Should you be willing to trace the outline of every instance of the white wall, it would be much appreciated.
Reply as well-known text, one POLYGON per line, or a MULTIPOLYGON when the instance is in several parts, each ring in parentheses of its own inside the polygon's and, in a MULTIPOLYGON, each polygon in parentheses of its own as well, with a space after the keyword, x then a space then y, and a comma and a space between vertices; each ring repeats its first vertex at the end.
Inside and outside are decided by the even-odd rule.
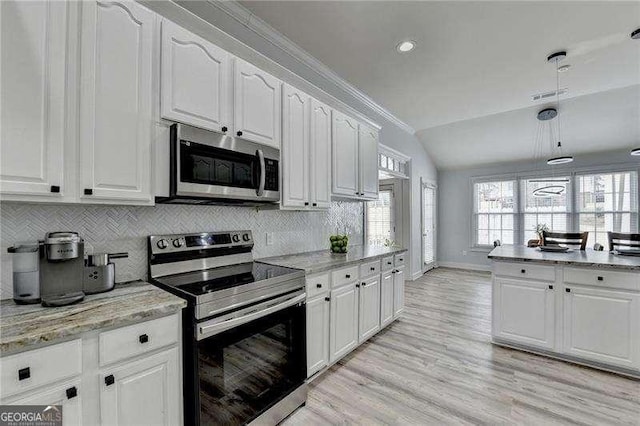
MULTIPOLYGON (((530 161, 499 164, 477 168, 446 170, 439 172, 438 203, 438 265, 443 266, 452 266, 470 268, 488 269, 490 263, 487 257, 488 249, 472 249, 472 212, 473 208, 471 180, 476 177, 522 173, 531 171, 548 170, 549 166, 542 164, 536 165, 530 161), (467 255, 462 255, 465 250, 467 255)), ((628 150, 596 154, 575 156, 575 161, 563 167, 559 166, 552 170, 573 170, 586 168, 605 169, 609 166, 625 165, 634 170, 640 169, 640 160, 630 156, 628 150)))

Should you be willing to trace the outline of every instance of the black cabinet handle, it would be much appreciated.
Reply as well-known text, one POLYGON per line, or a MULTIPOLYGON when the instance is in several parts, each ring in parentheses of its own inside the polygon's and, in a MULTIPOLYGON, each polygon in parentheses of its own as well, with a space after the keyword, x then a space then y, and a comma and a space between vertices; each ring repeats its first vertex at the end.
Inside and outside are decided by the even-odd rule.
POLYGON ((93 195, 93 189, 89 188, 85 188, 84 191, 84 195, 93 195))
POLYGON ((147 334, 143 334, 139 336, 139 342, 142 344, 147 343, 149 340, 149 338, 147 334))
POLYGON ((356 288, 360 288, 360 284, 356 284, 356 288))
POLYGON ((598 281, 602 281, 605 279, 601 276, 598 276, 597 279, 598 281))
POLYGON ((317 205, 317 203, 312 203, 312 206, 316 207, 317 205))
POLYGON ((115 379, 113 375, 109 375, 104 378, 104 379, 106 386, 108 386, 112 385, 115 381, 115 379))
POLYGON ((370 267, 371 272, 372 271, 375 271, 375 267, 370 267))
POLYGON ((243 132, 241 131, 237 131, 237 136, 242 136, 243 132))
POLYGON ((74 385, 73 387, 66 389, 66 395, 68 399, 71 399, 77 396, 77 389, 74 385))
POLYGON ((309 205, 309 202, 305 202, 304 205, 307 206, 309 205))
POLYGON ((352 277, 351 276, 350 274, 346 274, 346 276, 344 276, 348 279, 352 277))
POLYGON ((324 301, 325 300, 326 301, 330 301, 331 300, 330 297, 325 297, 324 301))
POLYGON ((18 376, 20 381, 23 380, 30 378, 30 369, 28 366, 27 368, 19 369, 18 374, 18 376))
POLYGON ((366 282, 362 282, 361 284, 363 287, 366 286, 366 282))
POLYGON ((59 193, 60 191, 60 186, 54 185, 53 184, 50 188, 50 192, 53 193, 59 193))
POLYGON ((222 126, 221 129, 222 132, 227 132, 228 130, 229 129, 225 126, 222 126))
POLYGON ((399 262, 400 260, 402 263, 403 259, 404 258, 399 258, 399 262))
POLYGON ((318 288, 322 288, 322 284, 319 283, 315 286, 318 288))
POLYGON ((522 274, 526 273, 526 270, 525 269, 521 269, 521 273, 524 273, 522 274))
POLYGON ((390 271, 394 274, 397 272, 394 270, 390 271))
POLYGON ((549 285, 548 287, 549 289, 553 289, 554 288, 553 285, 549 285))
POLYGON ((387 262, 388 265, 392 265, 392 262, 387 262))
POLYGON ((566 288, 565 290, 568 294, 569 292, 570 294, 571 290, 570 288, 566 288))

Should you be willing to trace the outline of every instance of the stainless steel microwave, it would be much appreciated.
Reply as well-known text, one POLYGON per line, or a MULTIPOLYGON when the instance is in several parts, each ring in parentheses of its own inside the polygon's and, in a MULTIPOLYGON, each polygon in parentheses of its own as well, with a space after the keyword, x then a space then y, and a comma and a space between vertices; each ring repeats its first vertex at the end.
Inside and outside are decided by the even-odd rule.
POLYGON ((165 203, 206 204, 254 204, 277 203, 280 199, 279 159, 281 154, 278 149, 239 138, 181 124, 173 124, 170 129, 169 166, 169 197, 157 197, 156 202, 165 203))

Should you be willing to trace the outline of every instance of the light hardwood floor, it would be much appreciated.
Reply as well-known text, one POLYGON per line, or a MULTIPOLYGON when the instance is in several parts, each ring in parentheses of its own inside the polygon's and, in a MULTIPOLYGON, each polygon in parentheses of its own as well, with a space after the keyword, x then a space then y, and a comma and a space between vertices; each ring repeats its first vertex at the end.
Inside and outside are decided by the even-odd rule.
POLYGON ((640 424, 640 381, 514 350, 494 346, 490 342, 491 287, 488 273, 439 268, 428 273, 415 282, 406 282, 406 310, 401 318, 350 354, 312 383, 307 404, 287 419, 285 425, 343 424, 524 424, 537 425, 560 424, 640 424))

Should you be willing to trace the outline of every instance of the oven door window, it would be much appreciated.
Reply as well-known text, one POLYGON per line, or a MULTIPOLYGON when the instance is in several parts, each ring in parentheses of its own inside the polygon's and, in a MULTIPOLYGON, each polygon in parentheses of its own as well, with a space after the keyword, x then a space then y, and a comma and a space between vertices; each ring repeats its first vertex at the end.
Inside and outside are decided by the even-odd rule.
POLYGON ((180 141, 180 180, 184 182, 231 187, 254 189, 258 187, 259 173, 259 164, 257 156, 226 150, 192 142, 180 141))
POLYGON ((252 420, 303 383, 306 375, 305 320, 305 310, 303 305, 291 307, 200 341, 198 345, 200 417, 200 424, 243 424, 252 420))

